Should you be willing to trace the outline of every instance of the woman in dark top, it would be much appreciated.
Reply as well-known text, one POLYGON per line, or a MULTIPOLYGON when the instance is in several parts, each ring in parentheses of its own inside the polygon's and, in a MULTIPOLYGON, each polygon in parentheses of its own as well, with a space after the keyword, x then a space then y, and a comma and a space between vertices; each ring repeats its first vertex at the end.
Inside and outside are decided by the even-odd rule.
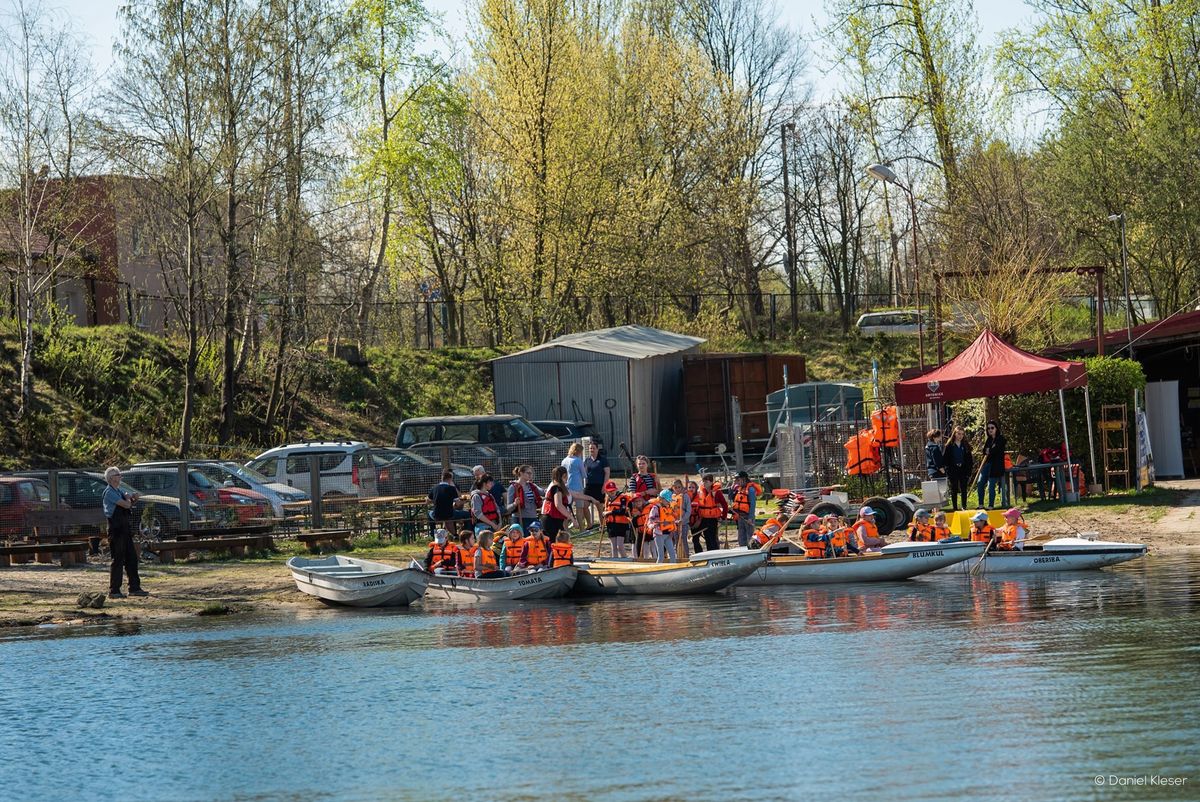
POLYGON ((927 478, 931 480, 941 478, 946 476, 942 444, 942 433, 940 429, 932 429, 927 434, 927 443, 925 449, 927 468, 927 478))
POLYGON ((999 430, 998 422, 993 420, 987 422, 987 435, 981 457, 982 465, 977 490, 980 507, 984 507, 984 486, 988 487, 988 501, 987 508, 994 508, 997 484, 1001 486, 1002 506, 1007 507, 1008 503, 1007 483, 1005 479, 1005 462, 1006 440, 999 430))
POLYGON ((970 443, 966 438, 964 429, 960 426, 956 426, 943 451, 943 462, 949 484, 953 510, 959 510, 959 499, 961 495, 961 509, 967 509, 969 486, 974 470, 973 458, 970 443))

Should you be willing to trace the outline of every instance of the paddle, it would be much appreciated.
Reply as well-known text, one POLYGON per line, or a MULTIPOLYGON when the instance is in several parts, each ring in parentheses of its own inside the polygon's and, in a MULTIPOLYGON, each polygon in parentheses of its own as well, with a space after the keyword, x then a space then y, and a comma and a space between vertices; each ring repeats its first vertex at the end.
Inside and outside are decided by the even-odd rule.
POLYGON ((978 561, 970 567, 969 574, 972 576, 978 576, 982 569, 982 564, 988 553, 995 543, 997 537, 993 534, 978 561))

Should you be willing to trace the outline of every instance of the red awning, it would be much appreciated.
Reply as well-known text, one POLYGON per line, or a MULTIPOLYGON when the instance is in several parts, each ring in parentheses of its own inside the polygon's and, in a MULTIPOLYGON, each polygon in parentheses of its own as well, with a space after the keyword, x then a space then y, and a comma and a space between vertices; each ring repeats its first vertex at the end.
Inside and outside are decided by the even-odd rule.
POLYGON ((1006 343, 985 329, 971 345, 950 361, 917 377, 898 382, 894 385, 897 404, 908 405, 944 402, 972 398, 1031 393, 1083 387, 1087 384, 1086 369, 1082 362, 1059 361, 1034 355, 1006 343))

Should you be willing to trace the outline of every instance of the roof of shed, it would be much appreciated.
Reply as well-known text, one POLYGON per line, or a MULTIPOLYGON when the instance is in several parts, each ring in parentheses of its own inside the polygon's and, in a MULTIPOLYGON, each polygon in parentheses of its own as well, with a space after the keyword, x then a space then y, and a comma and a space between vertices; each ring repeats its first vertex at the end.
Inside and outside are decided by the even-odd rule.
POLYGON ((633 359, 642 359, 672 354, 693 348, 704 343, 704 339, 639 325, 627 325, 618 327, 564 335, 547 342, 519 352, 495 358, 493 362, 508 360, 527 354, 556 347, 570 348, 633 359))

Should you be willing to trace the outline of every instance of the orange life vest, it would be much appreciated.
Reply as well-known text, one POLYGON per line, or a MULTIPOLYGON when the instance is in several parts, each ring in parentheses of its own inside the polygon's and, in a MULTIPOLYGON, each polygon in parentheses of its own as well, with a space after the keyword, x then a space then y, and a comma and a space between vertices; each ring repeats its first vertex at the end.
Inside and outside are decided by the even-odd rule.
MULTIPOLYGON (((489 548, 477 547, 474 552, 474 558, 479 558, 482 564, 483 572, 493 571, 498 570, 498 563, 495 553, 489 548)), ((475 564, 473 559, 472 566, 475 564)))
POLYGON ((949 527, 935 525, 933 527, 934 540, 940 540, 951 537, 952 533, 949 527))
POLYGON ((457 550, 459 561, 459 576, 468 577, 474 576, 473 563, 473 551, 469 552, 460 545, 457 550))
POLYGON ((831 532, 826 533, 830 535, 830 544, 836 557, 845 553, 847 544, 848 530, 842 527, 839 527, 831 532))
POLYGON ((872 413, 871 420, 873 434, 876 440, 881 446, 891 448, 898 447, 900 443, 900 433, 898 411, 896 406, 892 405, 872 413))
POLYGON ((511 568, 519 564, 523 548, 524 539, 509 538, 504 548, 506 567, 511 568))
POLYGON ((970 539, 973 541, 979 541, 986 542, 991 540, 995 533, 995 529, 989 524, 984 524, 982 528, 977 531, 973 526, 970 533, 970 539))
POLYGON ((541 537, 529 536, 524 541, 527 552, 526 556, 528 565, 544 565, 547 561, 549 552, 548 552, 544 538, 541 537))
POLYGON ((880 468, 880 458, 878 441, 870 429, 863 429, 844 444, 847 454, 846 472, 850 475, 872 475, 878 472, 880 468))
POLYGON ((650 510, 652 505, 649 503, 643 503, 636 513, 635 518, 635 524, 638 530, 646 531, 650 510))
POLYGON ((694 503, 699 515, 700 519, 705 520, 718 519, 722 517, 723 512, 723 508, 718 499, 718 494, 720 491, 720 485, 715 482, 711 493, 706 492, 702 485, 698 492, 694 503))
POLYGON ((566 542, 556 542, 551 544, 552 560, 552 567, 559 567, 573 564, 573 544, 566 542))
POLYGON ((924 524, 914 521, 909 527, 909 540, 914 541, 929 542, 935 540, 934 526, 928 524, 924 524))
POLYGON ((746 484, 736 489, 731 506, 732 510, 737 513, 744 514, 752 514, 752 510, 750 504, 749 489, 754 487, 756 500, 762 497, 763 489, 757 482, 749 482, 746 484))
POLYGON ((879 536, 878 530, 875 522, 865 519, 856 521, 853 525, 853 529, 857 535, 860 528, 864 528, 866 531, 865 537, 878 538, 879 536))
POLYGON ((653 502, 647 507, 656 506, 659 511, 658 515, 659 529, 663 535, 674 533, 680 516, 674 502, 667 504, 662 503, 662 499, 658 499, 653 502))
POLYGON ((829 538, 817 528, 808 528, 803 531, 803 543, 805 547, 805 556, 810 559, 820 559, 826 557, 830 545, 829 538))
POLYGON ((609 524, 628 525, 630 522, 629 505, 631 499, 629 494, 622 494, 616 495, 613 499, 605 501, 605 523, 609 524))
POLYGON ((429 544, 432 551, 430 561, 429 570, 432 571, 438 568, 443 568, 447 569, 456 567, 456 556, 457 546, 451 543, 439 544, 435 541, 429 544))
POLYGON ((1018 527, 1025 529, 1027 539, 1030 531, 1023 518, 1019 517, 1017 522, 1011 525, 1007 524, 996 530, 996 534, 998 538, 997 547, 1004 550, 1012 550, 1016 543, 1016 531, 1018 527))

